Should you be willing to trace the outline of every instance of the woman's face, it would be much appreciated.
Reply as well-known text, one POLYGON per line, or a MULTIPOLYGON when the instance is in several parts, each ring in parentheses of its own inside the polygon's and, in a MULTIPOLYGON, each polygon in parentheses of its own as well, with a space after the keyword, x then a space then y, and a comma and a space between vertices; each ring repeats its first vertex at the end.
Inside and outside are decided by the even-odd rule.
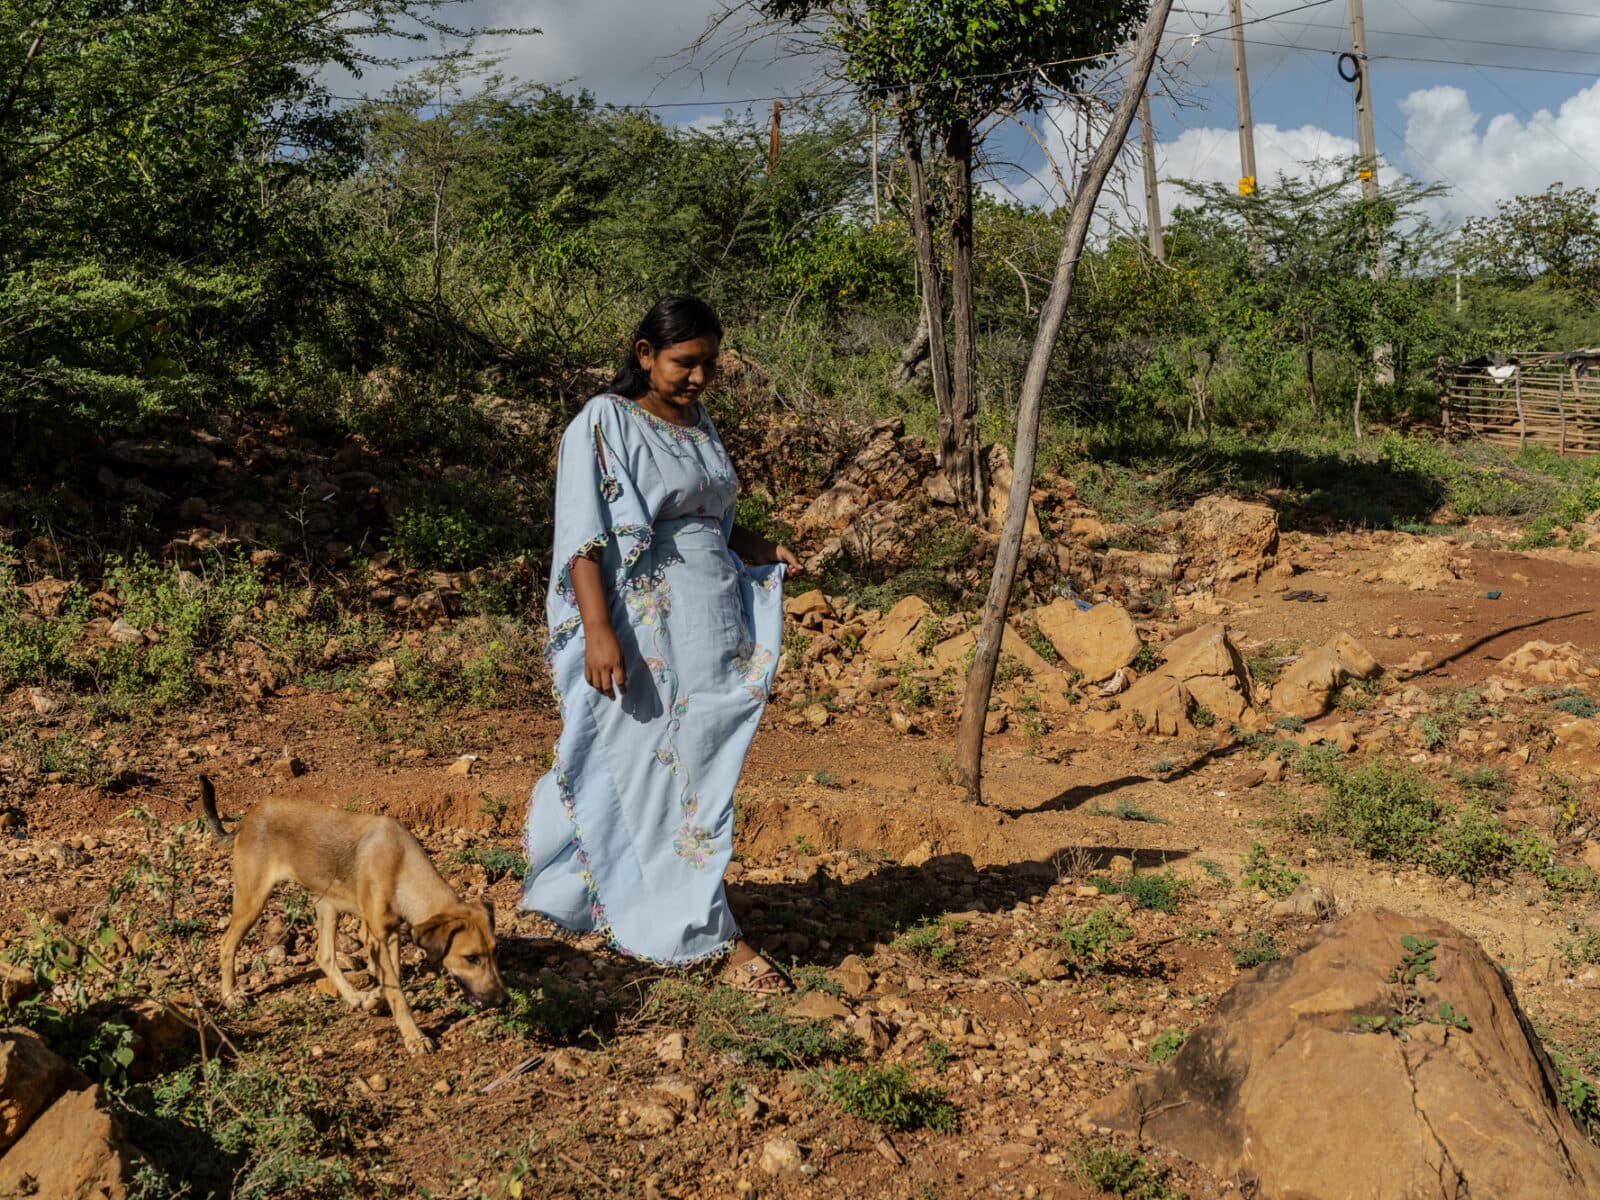
POLYGON ((715 378, 721 339, 711 336, 704 336, 663 347, 657 350, 642 338, 635 347, 639 365, 649 376, 651 393, 656 397, 677 407, 687 408, 697 403, 701 393, 715 378))

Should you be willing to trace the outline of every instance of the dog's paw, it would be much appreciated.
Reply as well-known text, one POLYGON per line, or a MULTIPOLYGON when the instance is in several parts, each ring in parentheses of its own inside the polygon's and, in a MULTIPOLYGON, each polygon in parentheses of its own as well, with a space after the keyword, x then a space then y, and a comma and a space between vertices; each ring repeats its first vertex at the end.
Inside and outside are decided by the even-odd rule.
POLYGON ((359 994, 357 1001, 352 1007, 367 1013, 374 1013, 384 1005, 384 999, 382 989, 376 987, 359 994))
POLYGON ((417 1056, 431 1054, 436 1048, 436 1042, 430 1037, 420 1034, 414 1038, 409 1037, 405 1039, 405 1047, 410 1055, 417 1056))
POLYGON ((237 1009, 243 1006, 247 999, 242 989, 236 989, 232 992, 224 993, 221 997, 221 1004, 228 1009, 237 1009))

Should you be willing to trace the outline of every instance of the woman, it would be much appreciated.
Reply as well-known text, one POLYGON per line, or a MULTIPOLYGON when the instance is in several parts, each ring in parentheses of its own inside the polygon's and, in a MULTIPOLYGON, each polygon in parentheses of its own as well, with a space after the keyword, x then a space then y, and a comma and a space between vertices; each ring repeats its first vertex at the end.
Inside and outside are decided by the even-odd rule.
POLYGON ((771 685, 782 637, 782 578, 801 569, 792 552, 732 523, 738 479, 699 399, 715 375, 722 329, 710 306, 690 296, 667 296, 649 310, 634 335, 628 359, 605 393, 591 399, 563 436, 559 452, 547 654, 564 719, 552 770, 534 787, 526 834, 530 870, 521 905, 573 930, 605 929, 622 952, 664 964, 684 965, 728 953, 724 981, 758 994, 788 990, 787 980, 741 938, 723 892, 723 875, 732 851, 734 789, 771 685))

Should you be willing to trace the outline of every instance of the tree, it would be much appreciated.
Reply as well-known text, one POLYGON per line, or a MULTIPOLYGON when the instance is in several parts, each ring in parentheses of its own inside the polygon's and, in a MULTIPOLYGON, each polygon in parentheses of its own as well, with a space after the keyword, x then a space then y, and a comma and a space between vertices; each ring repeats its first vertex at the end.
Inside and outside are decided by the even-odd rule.
POLYGON ((985 509, 977 412, 977 327, 973 296, 973 185, 975 160, 985 121, 993 117, 1036 112, 1053 100, 1077 91, 1085 77, 1099 68, 1143 16, 1147 0, 941 0, 751 0, 755 9, 770 18, 811 24, 840 58, 845 77, 862 90, 869 104, 895 119, 909 186, 909 205, 927 333, 931 381, 939 413, 940 462, 959 504, 971 517, 981 518, 985 509), (944 282, 948 255, 948 319, 944 282), (930 178, 930 158, 940 179, 930 178))
POLYGON ((1106 130, 1079 183, 1048 296, 1044 304, 1019 402, 1013 476, 1004 524, 984 608, 973 665, 967 679, 957 737, 955 775, 973 803, 981 803, 982 747, 989 699, 991 695, 1029 507, 1045 383, 1101 189, 1123 147, 1141 96, 1145 91, 1173 0, 1154 0, 1136 46, 1124 89, 1106 130))
POLYGON ((1541 280, 1574 294, 1589 305, 1600 305, 1600 203, 1600 192, 1556 183, 1541 194, 1519 196, 1500 202, 1493 217, 1473 219, 1463 224, 1458 241, 1459 259, 1465 268, 1482 272, 1495 281, 1525 286, 1541 280))

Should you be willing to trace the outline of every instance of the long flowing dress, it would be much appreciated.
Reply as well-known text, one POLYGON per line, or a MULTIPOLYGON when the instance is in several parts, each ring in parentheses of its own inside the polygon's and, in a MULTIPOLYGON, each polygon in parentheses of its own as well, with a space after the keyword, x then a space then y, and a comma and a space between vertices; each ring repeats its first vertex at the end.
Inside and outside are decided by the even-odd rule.
POLYGON ((733 848, 735 787, 770 689, 782 638, 782 566, 746 567, 728 547, 738 482, 730 460, 703 409, 692 428, 665 422, 629 399, 603 394, 591 399, 563 436, 558 459, 554 552, 547 604, 549 635, 546 652, 564 720, 552 768, 533 789, 524 839, 530 866, 520 905, 574 931, 605 930, 623 953, 664 963, 685 964, 724 952, 740 934, 724 896, 723 877, 733 848), (585 643, 570 575, 573 562, 598 548, 610 615, 624 657, 627 692, 613 700, 591 687, 584 677, 585 643))

